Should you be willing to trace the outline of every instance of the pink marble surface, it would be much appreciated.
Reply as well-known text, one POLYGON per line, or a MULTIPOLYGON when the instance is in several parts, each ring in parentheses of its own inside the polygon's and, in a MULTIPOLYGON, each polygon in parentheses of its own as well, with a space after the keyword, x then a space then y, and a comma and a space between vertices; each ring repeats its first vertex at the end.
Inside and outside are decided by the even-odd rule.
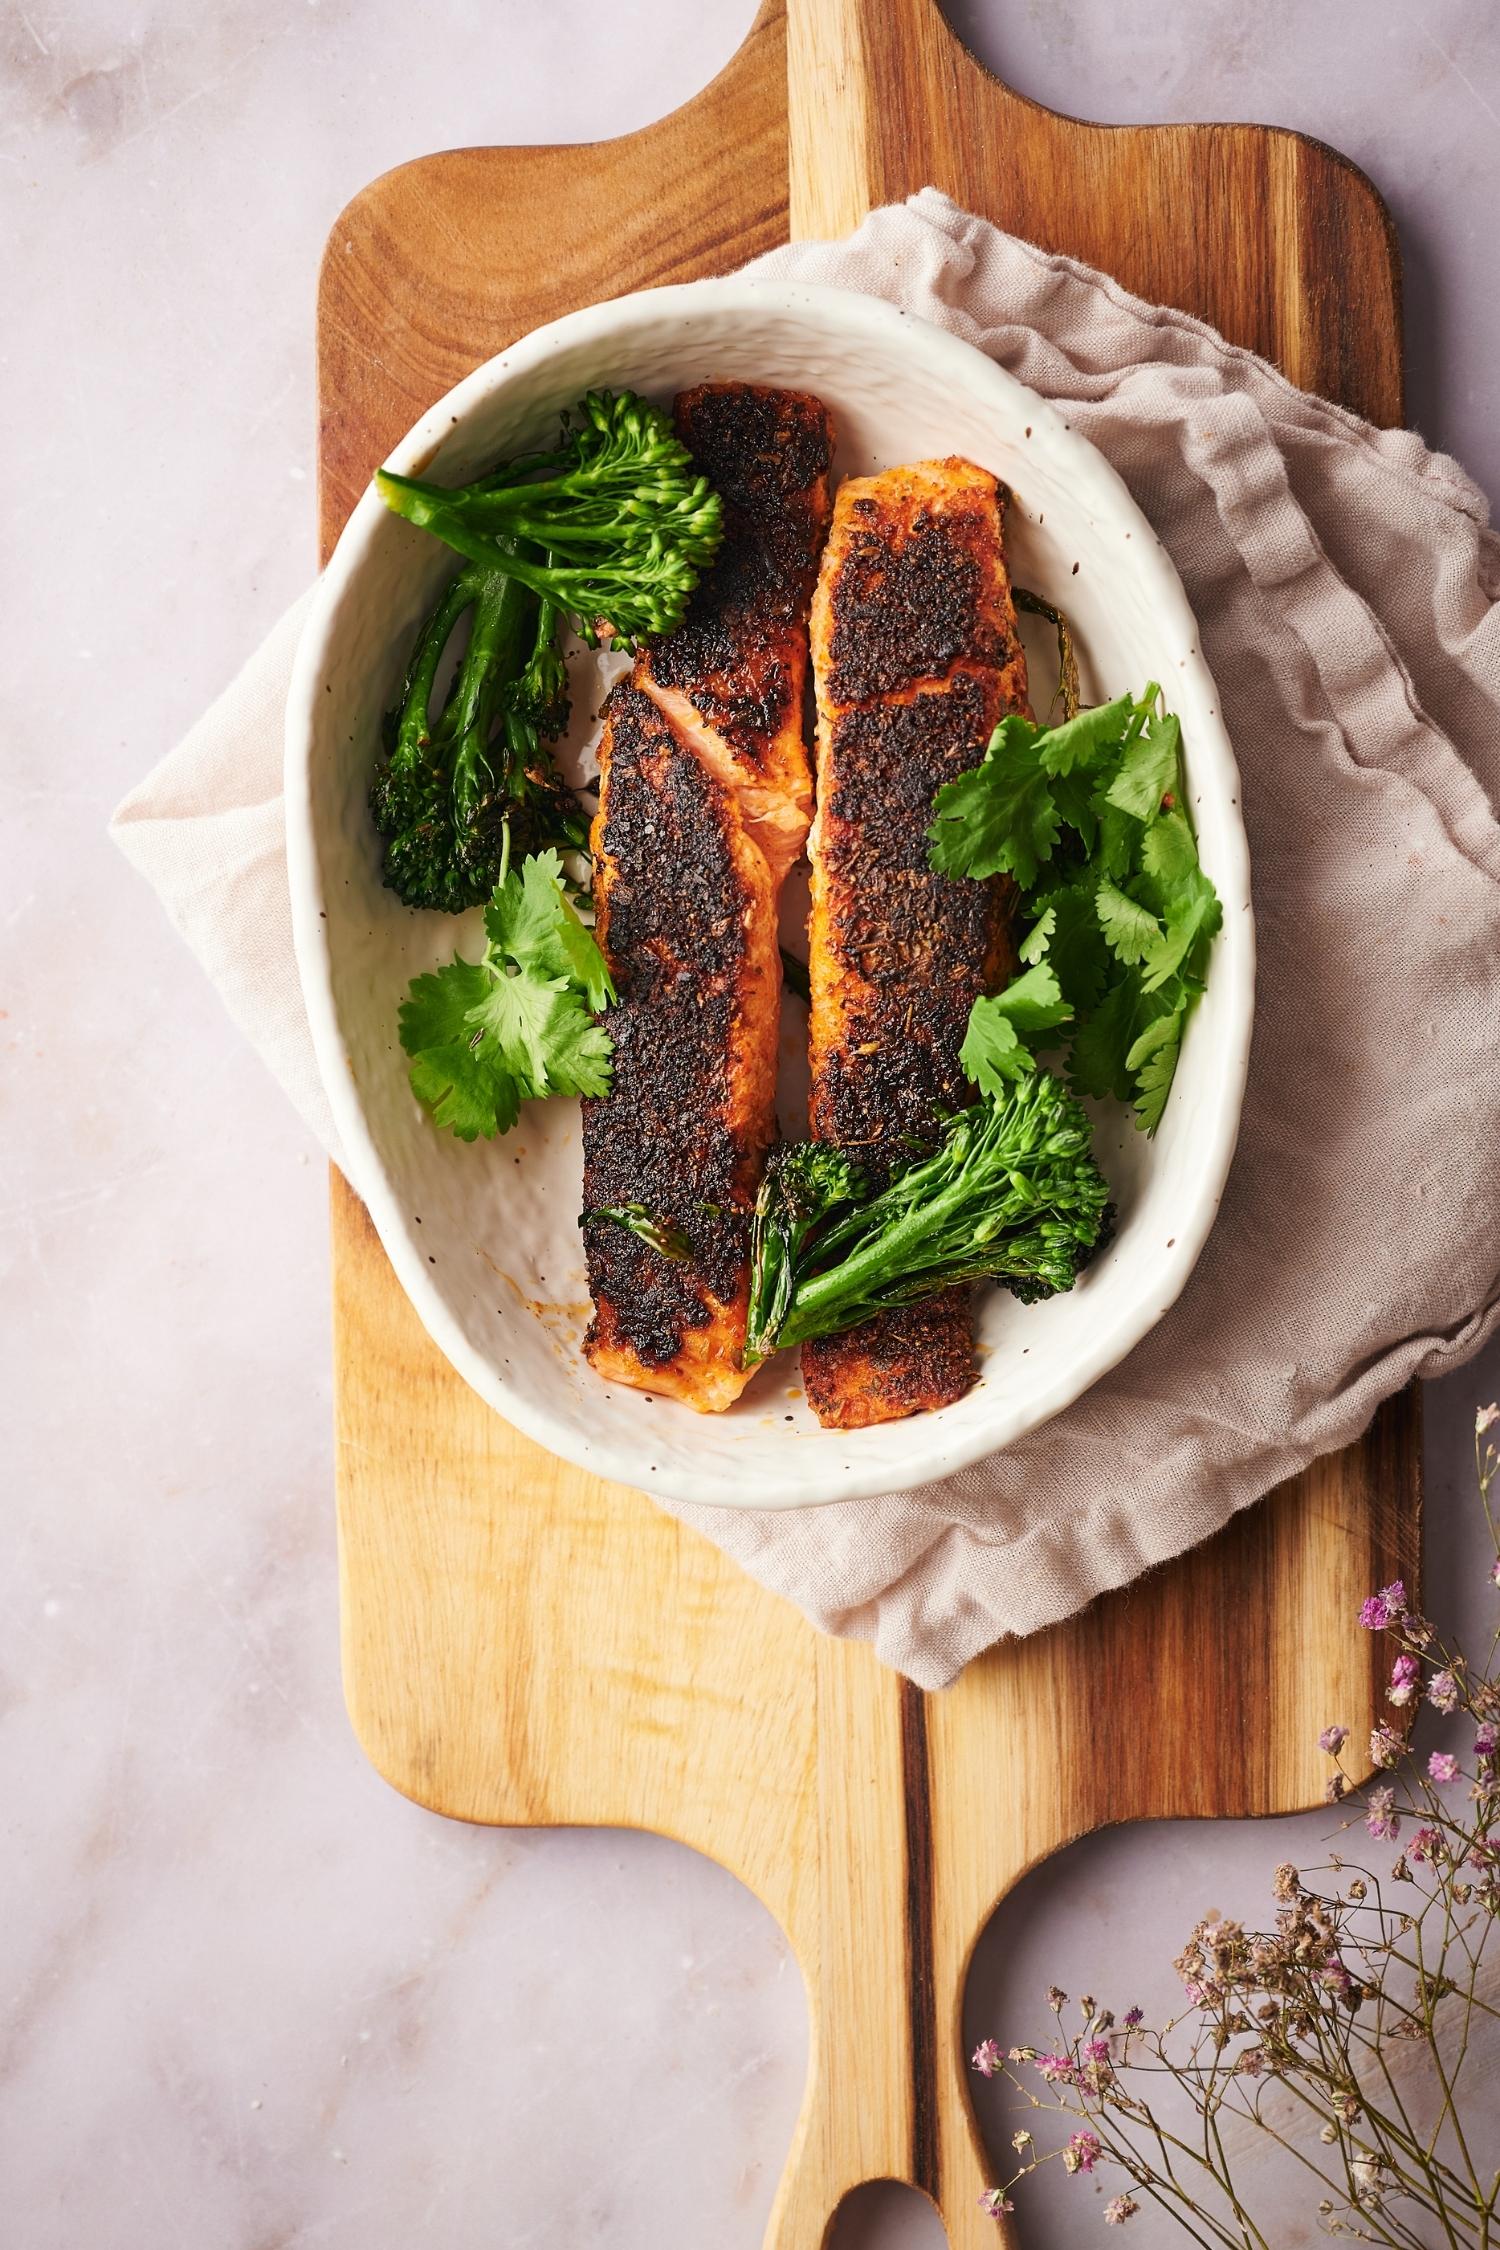
MULTIPOLYGON (((742 35, 751 0, 574 0, 566 30, 535 5, 375 0, 81 0, 12 10, 0 31, 0 221, 11 315, 0 356, 12 445, 4 500, 10 733, 0 777, 0 1011, 8 1566, 0 1583, 0 1929, 0 2239, 17 2250, 403 2250, 416 2243, 651 2250, 757 2244, 797 2105, 806 2049, 801 1981, 777 1930, 732 1878, 662 1841, 614 1834, 487 1834, 428 1818, 377 1783, 348 1736, 337 1678, 322 1164, 146 895, 103 838, 108 808, 187 723, 307 577, 313 561, 312 284, 321 240, 342 201, 379 168, 446 143, 593 137, 645 122, 702 84, 742 35)), ((1252 116, 1306 126, 1363 160, 1390 198, 1406 237, 1415 419, 1494 478, 1500 21, 1492 4, 1373 0, 1272 0, 1249 20, 1225 1, 955 0, 965 35, 1023 91, 1097 117, 1252 116)), ((1274 1862, 1324 1831, 1312 1822, 1136 1830, 1081 1846, 999 1917, 970 1992, 975 2026, 1023 2036, 1050 1977, 1098 1984, 1119 1956, 1165 1963, 1200 1910, 1258 1899, 1274 1862)), ((1500 1385, 1493 1361, 1429 1398, 1434 1601, 1476 1612, 1463 1467, 1473 1403, 1500 1385)), ((840 2231, 840 2244, 916 2250, 941 2232, 911 2201, 876 2192, 840 2231)), ((1027 2246, 1069 2244, 1097 2220, 1076 2185, 1032 2199, 1027 2246)))

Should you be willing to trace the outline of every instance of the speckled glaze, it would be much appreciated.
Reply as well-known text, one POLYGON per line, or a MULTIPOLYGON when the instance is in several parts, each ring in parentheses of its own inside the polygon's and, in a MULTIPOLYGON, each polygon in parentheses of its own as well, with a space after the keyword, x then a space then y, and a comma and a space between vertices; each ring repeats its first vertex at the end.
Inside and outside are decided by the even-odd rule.
POLYGON ((596 383, 662 396, 711 376, 790 384, 819 392, 836 416, 839 476, 951 451, 971 456, 1012 486, 1011 550, 1016 579, 1067 604, 1084 654, 1085 694, 1102 698, 1159 679, 1183 722, 1189 785, 1202 856, 1226 909, 1208 993, 1193 1020, 1161 1133, 1149 1144, 1119 1112, 1104 1111, 1099 1151, 1121 1206, 1115 1243, 1071 1294, 1028 1309, 996 1290, 980 1296, 981 1381, 958 1405, 868 1432, 823 1432, 805 1407, 793 1354, 771 1363, 730 1413, 715 1417, 602 1385, 579 1354, 587 1297, 578 1228, 580 1141, 576 1103, 531 1104, 510 1137, 468 1148, 435 1131, 409 1092, 395 1008, 410 976, 474 945, 472 925, 406 911, 382 886, 365 800, 378 717, 393 695, 414 627, 450 564, 445 548, 387 513, 372 490, 358 505, 331 560, 302 644, 288 704, 286 787, 292 898, 301 978, 323 1077, 355 1183, 427 1331, 473 1387, 526 1434, 589 1471, 678 1498, 729 1505, 786 1506, 885 1493, 949 1473, 1014 1440, 1070 1403, 1139 1341, 1179 1294, 1208 1235, 1234 1150, 1249 1048, 1255 974, 1248 863, 1235 764, 1183 590, 1169 559, 1112 468, 1044 402, 965 343, 876 301, 842 291, 729 279, 645 292, 568 316, 489 362, 436 406, 391 456, 391 467, 459 482, 496 456, 537 442, 559 409, 596 383))

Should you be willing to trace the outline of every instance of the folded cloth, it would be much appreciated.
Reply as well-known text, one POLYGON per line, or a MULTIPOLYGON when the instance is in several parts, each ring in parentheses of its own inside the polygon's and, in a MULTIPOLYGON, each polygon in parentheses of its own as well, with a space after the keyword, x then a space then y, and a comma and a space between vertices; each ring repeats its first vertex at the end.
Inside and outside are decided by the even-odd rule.
MULTIPOLYGON (((963 336, 1058 406, 1120 471, 1184 577, 1243 775, 1260 959, 1256 1027, 1239 1150, 1214 1233, 1183 1296, 1148 1338, 1074 1406, 1020 1442, 946 1481, 883 1499, 779 1512, 682 1506, 675 1510, 827 1631, 872 1639, 880 1656, 925 1687, 941 1686, 999 1636, 1033 1632, 1196 1543, 1314 1457, 1356 1438, 1380 1401, 1414 1376, 1444 1373, 1476 1350, 1496 1325, 1500 1278, 1500 550, 1483 497, 1454 462, 1295 389, 1266 364, 1180 312, 1145 305, 1096 272, 1007 236, 930 190, 875 214, 848 240, 780 249, 746 270, 876 294, 963 336)), ((113 831, 331 1153, 337 1153, 296 988, 281 836, 281 713, 302 604, 192 734, 118 809, 113 831)))

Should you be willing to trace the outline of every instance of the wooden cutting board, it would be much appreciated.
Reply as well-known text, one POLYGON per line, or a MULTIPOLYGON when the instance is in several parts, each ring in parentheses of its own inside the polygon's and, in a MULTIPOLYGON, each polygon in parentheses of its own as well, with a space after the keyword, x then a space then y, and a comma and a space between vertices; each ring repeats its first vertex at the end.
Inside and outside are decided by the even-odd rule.
MULTIPOLYGON (((332 1203, 344 1674, 353 1725, 378 1771, 424 1806, 475 1822, 649 1827, 714 1856, 759 1893, 794 1943, 814 2015, 807 2095, 766 2239, 780 2250, 817 2250, 842 2196, 871 2177, 911 2181, 940 2207, 955 2250, 996 2242, 976 2200, 992 2176, 972 2125, 959 2023, 966 1961, 995 1903, 1039 1859, 1100 1824, 1160 1815, 1235 1816, 1303 1808, 1321 1795, 1317 1728, 1334 1713, 1360 1733, 1379 1709, 1376 1644, 1352 1623, 1362 1593, 1417 1566, 1420 1436, 1414 1395, 1390 1403, 1361 1444, 1320 1463, 1197 1552, 1052 1632, 987 1654, 946 1694, 926 1697, 877 1665, 866 1645, 830 1641, 637 1493, 595 1481, 527 1443, 468 1391, 424 1336, 355 1196, 336 1175, 332 1203)), ((1367 180, 1320 143, 1255 127, 1098 128, 1058 117, 1016 96, 973 63, 928 0, 766 0, 743 49, 700 97, 648 130, 590 147, 463 150, 414 162, 364 189, 332 229, 320 289, 321 493, 324 555, 375 464, 437 395, 526 330, 575 306, 641 286, 715 273, 794 235, 842 233, 870 207, 931 182, 1008 228, 1104 267, 1132 289, 1200 314, 1310 386, 1385 424, 1402 416, 1396 252, 1387 215, 1367 180)), ((662 2240, 694 2241, 692 2214, 672 2213, 662 2240)))

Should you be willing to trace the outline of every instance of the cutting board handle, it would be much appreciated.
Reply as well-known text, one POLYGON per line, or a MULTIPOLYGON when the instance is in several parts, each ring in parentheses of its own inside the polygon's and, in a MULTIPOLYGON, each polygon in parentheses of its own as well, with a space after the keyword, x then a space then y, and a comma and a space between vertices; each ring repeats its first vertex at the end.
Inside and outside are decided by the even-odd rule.
POLYGON ((946 2216, 952 2250, 996 2250, 996 2226, 977 2207, 987 2177, 961 2053, 962 1969, 980 1919, 967 1913, 961 1929, 937 1894, 934 1877, 932 1760, 929 1754, 930 1698, 876 1663, 866 1645, 819 1636, 813 1653, 817 1725, 814 1776, 816 1859, 783 1901, 782 1911, 803 1971, 810 2012, 809 2068, 804 2103, 765 2239, 765 2250, 823 2250, 843 2199, 867 2182, 892 2179, 911 2185, 946 2216))
POLYGON ((964 128, 964 112, 977 98, 988 107, 1019 98, 979 64, 950 28, 935 0, 786 0, 791 239, 836 238, 851 232, 875 205, 907 193, 916 178, 944 185, 941 144, 964 128), (933 155, 918 168, 912 161, 913 147, 931 143, 933 155))

